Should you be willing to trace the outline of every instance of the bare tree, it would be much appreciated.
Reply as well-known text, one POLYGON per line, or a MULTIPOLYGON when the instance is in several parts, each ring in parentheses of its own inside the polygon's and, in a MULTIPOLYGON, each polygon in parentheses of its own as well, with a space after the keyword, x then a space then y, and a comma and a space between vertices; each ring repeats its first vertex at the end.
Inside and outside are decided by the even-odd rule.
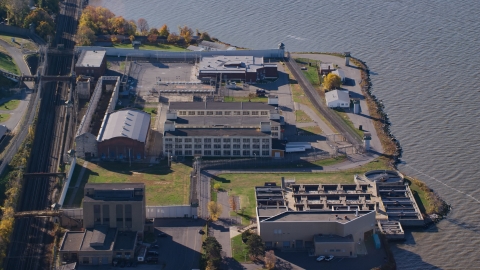
POLYGON ((137 24, 138 30, 142 35, 146 35, 148 32, 150 28, 149 29, 149 25, 146 19, 142 18, 140 18, 139 20, 138 18, 137 24))
POLYGON ((21 25, 23 22, 24 17, 28 14, 29 9, 28 4, 29 4, 29 0, 1 0, 4 5, 7 11, 7 17, 9 18, 13 18, 14 21, 16 25, 21 25))
POLYGON ((265 255, 265 267, 270 270, 275 268, 275 266, 277 259, 275 255, 273 250, 269 250, 271 251, 267 251, 265 255))
POLYGON ((230 206, 233 212, 234 210, 236 213, 237 208, 236 201, 234 197, 235 196, 230 196, 229 199, 230 206))

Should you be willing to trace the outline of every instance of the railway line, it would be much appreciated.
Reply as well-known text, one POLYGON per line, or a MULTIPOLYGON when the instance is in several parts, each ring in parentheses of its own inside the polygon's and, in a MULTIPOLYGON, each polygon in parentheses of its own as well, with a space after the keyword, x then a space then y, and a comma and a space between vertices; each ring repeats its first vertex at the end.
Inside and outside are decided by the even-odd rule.
MULTIPOLYGON (((28 165, 24 170, 28 173, 54 173, 58 171, 62 155, 64 138, 66 133, 67 109, 64 102, 69 99, 69 84, 65 82, 47 82, 39 85, 37 94, 41 98, 32 150, 28 165)), ((49 218, 30 217, 16 219, 12 239, 4 265, 4 269, 49 269, 52 262, 51 250, 54 238, 52 234, 53 224, 49 218)), ((29 211, 49 209, 54 200, 52 193, 57 180, 55 176, 41 176, 24 178, 22 193, 16 211, 29 211)), ((64 44, 65 49, 72 50, 75 44, 72 38, 76 31, 78 18, 80 11, 79 0, 68 0, 60 3, 62 12, 57 16, 57 24, 56 35, 51 45, 55 47, 60 44, 64 44)), ((46 75, 68 75, 73 59, 73 55, 63 54, 53 54, 47 56, 48 62, 46 75)))

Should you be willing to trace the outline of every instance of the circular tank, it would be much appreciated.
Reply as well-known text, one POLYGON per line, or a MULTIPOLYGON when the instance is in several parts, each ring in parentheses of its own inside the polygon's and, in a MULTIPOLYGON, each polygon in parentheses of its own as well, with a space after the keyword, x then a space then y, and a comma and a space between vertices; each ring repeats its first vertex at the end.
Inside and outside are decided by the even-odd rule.
POLYGON ((373 170, 365 173, 364 175, 369 181, 376 182, 380 182, 399 183, 403 183, 404 177, 402 174, 396 171, 390 170, 373 170))

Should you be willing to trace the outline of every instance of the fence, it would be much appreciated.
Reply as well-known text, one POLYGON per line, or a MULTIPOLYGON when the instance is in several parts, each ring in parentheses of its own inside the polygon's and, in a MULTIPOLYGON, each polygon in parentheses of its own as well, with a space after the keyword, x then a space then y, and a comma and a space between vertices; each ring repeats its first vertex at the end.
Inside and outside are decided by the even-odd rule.
POLYGON ((66 194, 68 190, 73 173, 76 165, 76 157, 73 157, 69 171, 67 175, 67 177, 63 187, 62 192, 59 199, 58 204, 61 206, 63 206, 66 194))
POLYGON ((117 48, 94 46, 80 46, 75 48, 80 51, 83 50, 95 50, 106 51, 106 55, 123 57, 130 56, 149 58, 175 59, 182 59, 187 60, 198 59, 202 57, 215 56, 221 55, 226 56, 248 56, 272 58, 284 58, 284 50, 282 49, 247 50, 221 51, 203 51, 199 52, 195 51, 175 52, 150 50, 141 50, 117 48))
POLYGON ((197 216, 197 207, 193 207, 189 205, 176 205, 172 206, 146 206, 146 219, 161 218, 180 218, 197 216))

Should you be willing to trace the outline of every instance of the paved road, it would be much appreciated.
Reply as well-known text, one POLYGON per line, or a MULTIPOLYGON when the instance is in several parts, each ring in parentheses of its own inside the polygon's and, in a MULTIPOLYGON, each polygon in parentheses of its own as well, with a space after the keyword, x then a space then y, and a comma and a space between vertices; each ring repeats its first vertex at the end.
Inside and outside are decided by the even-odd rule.
POLYGON ((223 210, 221 215, 218 221, 214 222, 211 226, 213 235, 222 246, 222 249, 225 253, 225 257, 232 257, 231 245, 230 234, 230 212, 229 197, 228 192, 218 192, 217 198, 217 202, 222 205, 223 210))
POLYGON ((292 54, 292 57, 308 58, 325 62, 330 62, 339 66, 344 72, 346 77, 350 83, 347 85, 342 85, 342 88, 350 91, 353 97, 359 98, 360 100, 361 113, 357 115, 350 111, 347 112, 347 114, 352 122, 353 122, 355 127, 362 125, 363 130, 371 132, 372 137, 371 146, 374 151, 379 153, 383 153, 383 149, 372 121, 369 115, 369 110, 360 86, 361 78, 360 70, 352 66, 345 66, 345 59, 336 56, 320 54, 292 54))

